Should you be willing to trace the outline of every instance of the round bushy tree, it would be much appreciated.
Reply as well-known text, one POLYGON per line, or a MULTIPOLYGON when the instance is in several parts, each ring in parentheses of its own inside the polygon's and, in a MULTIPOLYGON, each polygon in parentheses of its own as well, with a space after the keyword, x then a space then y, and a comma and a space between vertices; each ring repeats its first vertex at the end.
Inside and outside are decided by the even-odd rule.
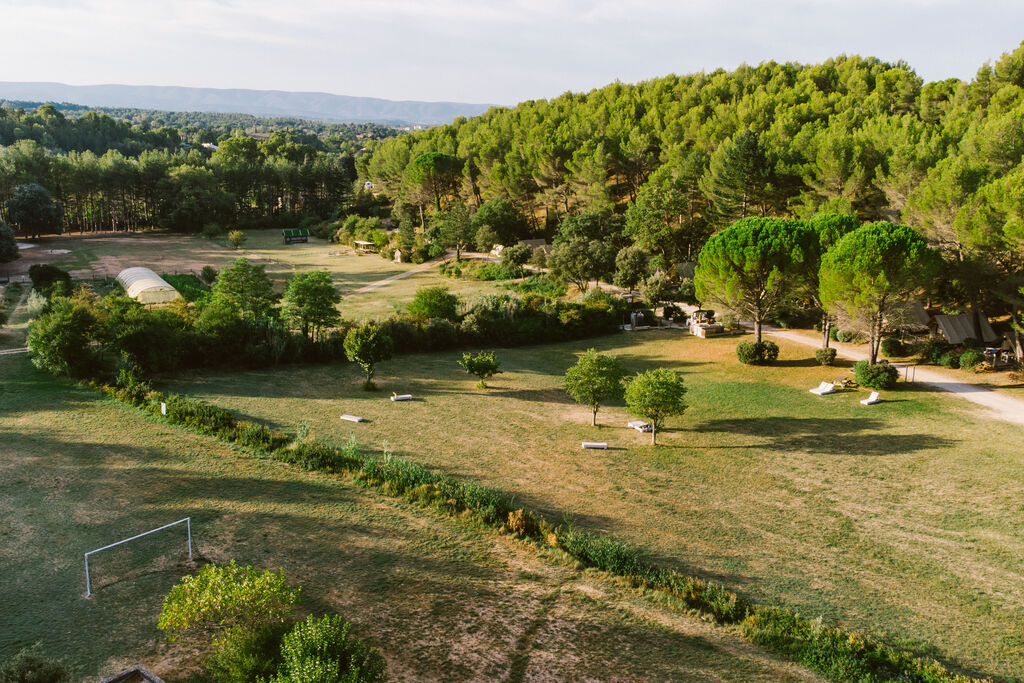
POLYGON ((411 315, 427 319, 443 319, 455 323, 458 319, 458 312, 461 302, 460 298, 456 295, 451 293, 447 287, 436 286, 422 288, 417 291, 413 299, 407 306, 407 310, 411 315))
POLYGON ((0 264, 6 263, 20 258, 20 255, 14 233, 12 229, 7 223, 0 221, 0 264))
POLYGON ((482 351, 477 354, 464 353, 462 359, 458 362, 468 373, 477 376, 479 380, 478 386, 481 388, 486 388, 486 379, 501 372, 500 367, 500 363, 496 360, 493 352, 489 351, 482 351))
POLYGON ((699 254, 694 280, 698 300, 716 302, 754 321, 754 342, 761 342, 761 328, 763 321, 771 316, 788 293, 799 287, 804 271, 818 265, 811 252, 817 252, 818 236, 804 222, 772 218, 747 218, 738 221, 710 238, 699 254))
POLYGON ((906 226, 883 222, 866 224, 844 236, 823 256, 820 275, 820 298, 825 308, 840 308, 869 336, 870 362, 876 364, 886 317, 900 309, 908 298, 930 282, 939 265, 938 256, 917 232, 906 226))
POLYGON ((596 425, 596 416, 600 406, 611 400, 622 398, 624 392, 623 381, 625 371, 617 358, 597 353, 595 349, 591 348, 581 355, 576 363, 566 371, 563 385, 566 391, 576 402, 592 408, 592 425, 596 425))
POLYGON ((651 443, 656 446, 656 434, 662 427, 666 418, 683 414, 686 408, 685 399, 686 388, 680 374, 676 371, 660 368, 637 374, 627 385, 625 392, 625 400, 630 410, 638 416, 646 418, 651 424, 651 443))

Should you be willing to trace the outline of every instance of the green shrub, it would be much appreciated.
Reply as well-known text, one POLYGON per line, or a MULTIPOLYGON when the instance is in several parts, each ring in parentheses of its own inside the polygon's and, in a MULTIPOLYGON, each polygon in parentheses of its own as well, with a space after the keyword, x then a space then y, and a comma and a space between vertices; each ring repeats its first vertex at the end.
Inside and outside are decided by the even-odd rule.
POLYGON ((951 369, 956 369, 960 367, 959 358, 958 354, 952 350, 947 350, 939 357, 938 364, 951 369))
POLYGON ((213 266, 207 265, 202 268, 200 274, 200 279, 207 285, 212 285, 216 279, 219 271, 213 266))
POLYGON ((932 339, 927 342, 921 352, 922 359, 936 364, 940 364, 941 358, 951 347, 946 341, 939 339, 932 339))
POLYGON ((846 343, 855 341, 857 337, 857 333, 852 331, 838 330, 834 328, 833 329, 835 333, 834 340, 842 343, 846 343))
POLYGON ((744 341, 737 344, 736 350, 739 361, 744 364, 759 364, 772 361, 777 360, 779 352, 779 347, 774 342, 768 341, 756 342, 748 341, 744 341))
POLYGON ((508 287, 523 294, 537 294, 550 299, 557 299, 562 297, 568 292, 568 286, 563 282, 553 279, 547 275, 542 275, 534 274, 522 281, 508 284, 508 287))
POLYGON ((371 683, 385 680, 385 664, 379 653, 369 645, 351 634, 351 624, 339 616, 331 615, 315 619, 311 614, 306 620, 295 625, 292 631, 285 635, 281 644, 281 666, 278 675, 271 679, 271 683, 371 683))
POLYGON ((234 415, 231 411, 211 405, 195 399, 173 395, 166 398, 167 410, 166 417, 168 421, 178 424, 208 435, 231 435, 236 425, 236 420, 234 415))
POLYGON ((828 348, 820 348, 815 351, 815 359, 821 366, 829 366, 833 364, 837 355, 836 349, 830 347, 828 348))
POLYGON ((71 678, 69 671, 62 662, 48 658, 42 654, 42 644, 38 643, 29 648, 22 649, 14 655, 0 664, 0 683, 63 683, 71 678))
POLYGON ((862 386, 874 389, 888 389, 896 385, 899 377, 899 370, 884 360, 872 365, 864 360, 854 364, 853 369, 857 383, 862 386))
POLYGON ((272 430, 264 425, 245 421, 237 421, 234 432, 234 440, 240 445, 259 452, 269 453, 285 445, 288 441, 287 435, 272 430))
POLYGON ((898 681, 921 683, 937 683, 941 681, 969 681, 973 679, 951 673, 938 663, 918 659, 905 652, 897 651, 864 636, 824 625, 819 621, 809 621, 785 608, 756 608, 741 624, 741 632, 754 643, 785 654, 834 680, 871 682, 898 681))
POLYGON ((982 351, 975 349, 968 349, 962 353, 959 359, 959 366, 961 369, 972 370, 978 365, 985 362, 985 356, 982 351))
POLYGON ((645 567, 637 550, 609 536, 583 532, 570 525, 567 529, 558 534, 558 541, 563 550, 585 565, 623 576, 638 576, 644 573, 645 567))
POLYGON ((896 357, 901 357, 907 355, 907 348, 905 344, 897 338, 888 337, 883 339, 880 345, 880 349, 884 355, 891 358, 896 357))
POLYGON ((317 441, 301 441, 292 443, 291 447, 278 450, 275 455, 278 459, 299 466, 306 470, 332 472, 355 469, 360 465, 361 459, 358 454, 358 448, 354 441, 350 441, 344 448, 339 448, 317 441))
POLYGON ((281 641, 290 626, 286 621, 249 630, 235 627, 227 630, 209 656, 202 662, 211 680, 220 683, 251 683, 274 675, 278 668, 280 660, 281 641))
POLYGON ((417 291, 413 299, 407 306, 407 310, 410 315, 426 319, 434 318, 447 320, 453 322, 458 320, 458 311, 461 304, 460 298, 449 291, 447 287, 436 286, 421 288, 417 291))
POLYGON ((71 277, 69 273, 55 266, 48 264, 35 264, 29 267, 28 273, 34 289, 45 294, 58 282, 62 282, 69 285, 71 281, 71 277))

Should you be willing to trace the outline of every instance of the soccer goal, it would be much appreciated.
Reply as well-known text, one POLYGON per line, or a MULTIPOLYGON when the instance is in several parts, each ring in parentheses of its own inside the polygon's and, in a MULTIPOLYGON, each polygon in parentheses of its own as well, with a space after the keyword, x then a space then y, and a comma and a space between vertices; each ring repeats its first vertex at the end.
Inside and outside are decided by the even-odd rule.
POLYGON ((91 581, 89 565, 89 559, 90 555, 114 548, 122 545, 178 525, 185 524, 187 532, 187 544, 189 561, 193 560, 190 516, 165 525, 93 550, 85 553, 86 597, 91 597, 91 581))

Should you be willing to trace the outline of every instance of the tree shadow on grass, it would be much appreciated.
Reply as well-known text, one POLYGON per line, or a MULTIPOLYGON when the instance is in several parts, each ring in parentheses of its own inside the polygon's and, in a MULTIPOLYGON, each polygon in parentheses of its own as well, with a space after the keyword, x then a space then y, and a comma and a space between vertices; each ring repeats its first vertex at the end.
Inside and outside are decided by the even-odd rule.
POLYGON ((892 434, 885 422, 872 418, 817 418, 768 417, 754 418, 712 420, 694 428, 707 432, 724 432, 765 438, 764 448, 782 451, 808 451, 842 455, 862 455, 875 456, 898 455, 949 447, 955 445, 958 441, 925 433, 911 434, 892 434))

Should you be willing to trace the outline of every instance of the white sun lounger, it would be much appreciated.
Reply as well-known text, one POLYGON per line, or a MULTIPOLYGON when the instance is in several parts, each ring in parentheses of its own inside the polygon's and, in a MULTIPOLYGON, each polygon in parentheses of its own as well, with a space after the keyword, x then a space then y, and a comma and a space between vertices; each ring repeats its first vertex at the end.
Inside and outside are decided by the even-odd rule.
POLYGON ((815 394, 821 396, 833 393, 835 393, 834 384, 822 381, 818 387, 810 390, 809 389, 810 393, 815 394))
POLYGON ((410 394, 405 394, 399 395, 394 393, 390 398, 392 402, 397 401, 409 401, 413 400, 413 396, 410 394))
POLYGON ((861 405, 872 405, 878 403, 882 401, 879 396, 879 394, 877 391, 873 391, 868 398, 860 401, 861 405))
POLYGON ((600 449, 605 450, 608 448, 608 444, 605 442, 592 442, 582 441, 582 449, 600 449))
POLYGON ((640 420, 635 420, 627 423, 628 426, 641 432, 651 432, 652 428, 650 424, 644 421, 640 420))
POLYGON ((340 415, 342 420, 359 423, 364 422, 364 418, 358 416, 347 414, 340 415))

